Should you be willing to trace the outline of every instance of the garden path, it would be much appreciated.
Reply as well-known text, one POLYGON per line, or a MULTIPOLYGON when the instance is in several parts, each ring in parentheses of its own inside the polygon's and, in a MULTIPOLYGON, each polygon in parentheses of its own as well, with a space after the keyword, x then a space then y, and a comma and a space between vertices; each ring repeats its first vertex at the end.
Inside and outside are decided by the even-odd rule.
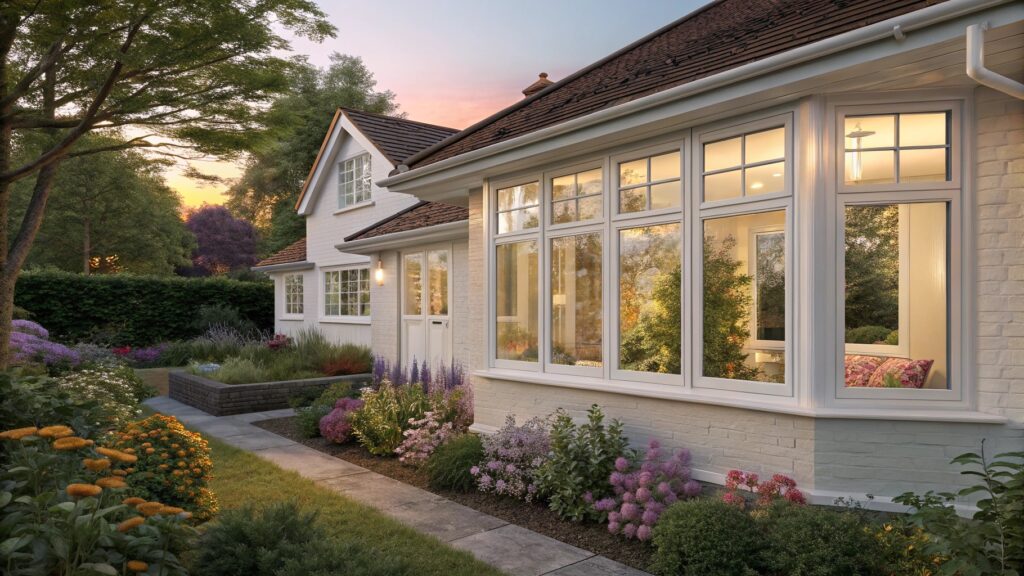
POLYGON ((642 576, 646 573, 513 524, 320 452, 252 425, 256 421, 293 415, 291 409, 218 417, 164 396, 146 400, 147 405, 161 413, 174 416, 190 427, 233 446, 249 451, 285 469, 292 470, 344 496, 371 506, 420 531, 436 537, 452 546, 468 551, 478 558, 513 576, 642 576))

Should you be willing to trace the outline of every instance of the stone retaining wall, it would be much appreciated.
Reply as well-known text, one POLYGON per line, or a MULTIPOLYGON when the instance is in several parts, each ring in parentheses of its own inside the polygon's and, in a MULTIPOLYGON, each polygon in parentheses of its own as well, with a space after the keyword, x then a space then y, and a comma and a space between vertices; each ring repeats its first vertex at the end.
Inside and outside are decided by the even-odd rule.
POLYGON ((341 381, 349 381, 356 387, 370 382, 370 374, 364 374, 248 384, 226 384, 182 371, 171 371, 169 375, 169 397, 197 408, 212 415, 220 416, 265 411, 289 407, 289 398, 317 390, 323 390, 330 384, 341 381))

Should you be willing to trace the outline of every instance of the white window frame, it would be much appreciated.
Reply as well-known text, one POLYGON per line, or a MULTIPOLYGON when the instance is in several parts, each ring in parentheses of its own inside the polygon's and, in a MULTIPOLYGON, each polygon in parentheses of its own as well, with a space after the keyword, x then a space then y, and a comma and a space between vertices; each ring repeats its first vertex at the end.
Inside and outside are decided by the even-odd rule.
POLYGON ((305 298, 304 289, 304 274, 301 272, 285 273, 282 278, 282 296, 283 298, 281 319, 303 319, 305 309, 304 302, 305 298), (292 311, 292 305, 297 303, 293 300, 288 297, 295 294, 289 292, 290 284, 294 286, 293 280, 297 279, 298 293, 298 311, 292 311))
POLYGON ((341 161, 338 165, 338 210, 361 205, 372 201, 372 155, 366 152, 341 161), (350 180, 353 187, 350 199, 345 190, 345 186, 350 180), (359 174, 357 178, 357 167, 359 174))
MULTIPOLYGON (((974 403, 971 380, 973 324, 966 316, 972 289, 964 241, 971 233, 971 211, 963 200, 963 182, 971 181, 973 157, 964 143, 964 134, 971 134, 972 101, 969 92, 962 92, 959 99, 949 100, 949 90, 941 93, 925 92, 897 96, 885 94, 834 98, 828 102, 826 118, 826 145, 831 145, 827 170, 826 183, 831 214, 827 232, 834 249, 834 328, 832 338, 834 384, 826 398, 826 406, 850 408, 929 409, 971 409, 974 403), (845 387, 845 359, 848 349, 845 343, 845 209, 847 205, 873 204, 947 203, 947 259, 948 263, 947 310, 948 389, 850 388, 845 387), (845 156, 844 119, 849 115, 931 112, 951 111, 950 181, 897 183, 872 185, 845 185, 845 156)), ((903 344, 904 278, 900 279, 901 326, 900 331, 901 349, 903 344)))
MULTIPOLYGON (((320 279, 320 291, 321 297, 319 313, 319 321, 326 322, 362 324, 370 324, 373 307, 372 294, 369 284, 371 276, 370 273, 370 267, 365 264, 361 265, 332 267, 321 270, 320 279), (345 272, 346 271, 365 271, 367 280, 367 289, 366 294, 370 296, 369 306, 371 311, 367 314, 352 315, 344 314, 330 315, 327 311, 327 288, 326 284, 328 275, 345 272)), ((357 290, 356 295, 361 294, 362 290, 357 290)))

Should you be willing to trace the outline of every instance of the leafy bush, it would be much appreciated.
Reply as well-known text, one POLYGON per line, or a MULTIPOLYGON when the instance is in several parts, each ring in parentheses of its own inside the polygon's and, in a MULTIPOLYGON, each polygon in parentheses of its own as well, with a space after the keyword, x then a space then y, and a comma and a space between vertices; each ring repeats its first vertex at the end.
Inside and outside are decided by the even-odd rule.
POLYGON ((259 332, 256 324, 247 318, 243 317, 239 310, 233 306, 225 303, 218 303, 199 306, 194 323, 197 333, 202 333, 212 328, 219 327, 231 329, 244 334, 259 332))
POLYGON ((522 426, 516 426, 514 415, 507 415, 505 425, 495 433, 483 439, 484 457, 477 466, 471 468, 470 473, 475 479, 478 489, 483 492, 509 496, 529 502, 538 497, 538 488, 535 476, 538 468, 545 462, 550 449, 551 441, 545 421, 538 418, 529 419, 522 426))
POLYGON ((849 344, 876 344, 885 342, 893 330, 884 326, 872 325, 860 326, 846 330, 845 342, 849 344))
POLYGON ((97 409, 90 411, 102 427, 117 427, 140 414, 139 401, 151 395, 152 389, 145 385, 134 373, 131 368, 120 366, 99 366, 66 374, 55 381, 57 387, 67 392, 70 397, 76 401, 97 405, 97 409))
POLYGON ((113 448, 135 454, 138 459, 127 475, 126 479, 137 496, 151 500, 156 500, 191 511, 197 519, 204 520, 211 518, 218 510, 215 495, 207 488, 212 472, 212 462, 208 445, 201 435, 188 430, 174 417, 157 414, 145 419, 130 423, 114 437, 113 448))
POLYGON ((794 480, 784 475, 774 474, 769 480, 762 482, 756 473, 749 473, 738 470, 730 470, 726 476, 726 489, 722 497, 723 502, 744 509, 747 504, 747 498, 743 495, 744 491, 757 496, 756 505, 762 507, 768 506, 778 500, 784 500, 796 504, 805 504, 806 500, 802 492, 797 488, 794 480))
POLYGON ((353 413, 357 410, 361 409, 364 404, 364 400, 345 397, 338 400, 331 411, 320 419, 319 424, 320 435, 330 441, 339 444, 347 443, 351 438, 352 428, 350 420, 353 413))
POLYGON ((612 491, 608 480, 615 468, 616 459, 623 454, 632 454, 628 449, 628 441, 623 434, 621 423, 614 419, 610 425, 605 426, 603 413, 598 405, 594 404, 588 411, 588 422, 578 426, 562 408, 556 412, 550 435, 551 441, 551 455, 539 468, 536 475, 538 488, 544 496, 548 497, 550 508, 563 518, 574 521, 600 520, 603 513, 593 508, 594 501, 609 495, 612 491))
POLYGON ((438 412, 427 411, 422 419, 409 421, 409 428, 403 432, 404 439, 394 452, 399 455, 400 462, 413 465, 423 464, 437 448, 448 440, 455 433, 452 422, 441 420, 438 412))
POLYGON ((923 496, 908 492, 896 497, 894 501, 912 507, 910 522, 933 536, 925 547, 926 553, 947 559, 939 568, 937 574, 944 575, 971 576, 985 574, 1005 576, 1024 574, 1024 452, 1012 452, 995 455, 995 461, 988 461, 982 444, 980 453, 965 453, 953 459, 952 463, 971 467, 960 474, 975 476, 980 480, 976 483, 955 493, 936 493, 929 491, 923 496), (977 501, 978 510, 970 520, 960 518, 952 504, 958 497, 965 497, 980 493, 982 498, 977 501))
POLYGON ((484 456, 483 445, 478 435, 468 433, 455 436, 436 448, 427 461, 426 467, 431 488, 467 492, 475 486, 475 479, 469 469, 482 460, 484 456))
POLYGON ((884 560, 870 528, 857 514, 849 511, 842 512, 811 506, 802 506, 783 500, 778 500, 753 515, 765 538, 766 546, 761 550, 760 563, 763 571, 770 574, 821 576, 835 576, 855 574, 881 574, 884 567, 884 560))
POLYGON ((701 489, 700 484, 691 478, 689 465, 690 455, 687 450, 680 450, 667 459, 663 459, 659 443, 652 439, 639 467, 632 464, 628 456, 622 456, 615 460, 615 470, 608 479, 616 496, 602 499, 595 503, 596 512, 607 514, 609 532, 644 541, 649 540, 653 529, 665 508, 682 498, 698 496, 701 489))
POLYGON ((428 396, 419 385, 395 386, 385 381, 377 390, 364 390, 362 398, 366 404, 352 415, 351 420, 353 432, 363 446, 372 454, 381 456, 392 454, 403 441, 403 432, 411 426, 410 422, 421 419, 430 408, 428 396))
POLYGON ((332 411, 340 399, 352 396, 352 391, 350 383, 346 381, 341 381, 330 385, 320 393, 318 397, 307 406, 295 406, 297 424, 302 435, 309 438, 315 438, 320 434, 319 425, 321 419, 332 411))
POLYGON ((51 271, 21 273, 17 281, 15 299, 17 304, 32 311, 35 320, 48 327, 56 340, 70 342, 87 340, 96 329, 108 325, 112 318, 122 319, 111 338, 112 344, 140 346, 154 343, 188 339, 200 333, 194 324, 201 306, 220 304, 232 306, 240 311, 241 317, 253 323, 262 331, 272 327, 274 309, 273 286, 265 283, 243 282, 222 278, 195 278, 136 276, 127 274, 107 275, 88 275, 51 271))
POLYGON ((753 519, 748 514, 737 508, 715 499, 695 499, 675 503, 665 510, 653 532, 653 541, 655 548, 654 562, 650 569, 655 574, 667 576, 752 576, 757 574, 756 559, 762 546, 762 538, 753 519))
POLYGON ((81 432, 91 435, 99 421, 105 417, 106 409, 99 399, 73 398, 69 390, 56 386, 54 380, 45 376, 28 375, 12 371, 0 373, 0 421, 3 425, 15 428, 30 426, 46 425, 56 422, 66 422, 81 432))

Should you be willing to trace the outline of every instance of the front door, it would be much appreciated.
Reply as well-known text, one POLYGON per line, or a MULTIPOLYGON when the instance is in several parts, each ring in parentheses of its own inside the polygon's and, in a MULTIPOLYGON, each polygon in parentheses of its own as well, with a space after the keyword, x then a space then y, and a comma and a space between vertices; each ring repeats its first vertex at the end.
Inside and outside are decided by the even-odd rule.
POLYGON ((403 253, 402 258, 402 360, 405 367, 409 368, 414 360, 421 365, 426 363, 435 371, 442 363, 447 366, 451 364, 450 306, 451 280, 451 251, 449 246, 420 251, 403 253))

